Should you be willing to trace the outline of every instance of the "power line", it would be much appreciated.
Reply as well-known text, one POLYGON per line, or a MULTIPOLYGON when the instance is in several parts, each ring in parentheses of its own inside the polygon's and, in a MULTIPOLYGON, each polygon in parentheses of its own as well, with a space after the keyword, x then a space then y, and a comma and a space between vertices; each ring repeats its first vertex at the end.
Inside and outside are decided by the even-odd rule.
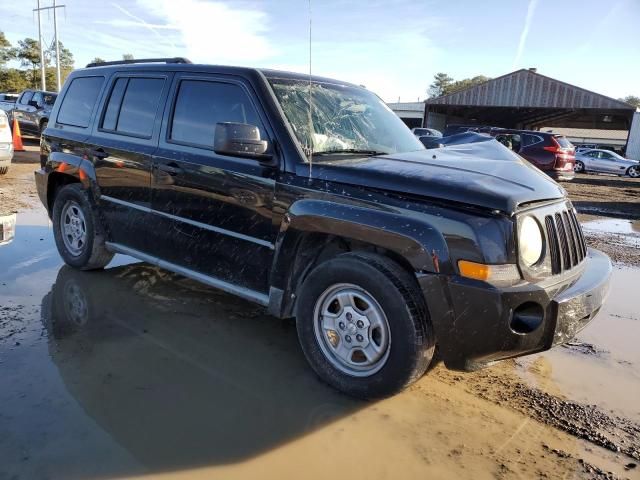
POLYGON ((38 12, 39 34, 39 39, 41 63, 41 77, 42 89, 46 90, 45 69, 44 54, 41 30, 41 18, 40 14, 42 10, 53 10, 54 30, 55 55, 56 57, 56 69, 57 91, 61 91, 61 77, 59 43, 57 24, 57 9, 60 8, 66 9, 66 5, 56 5, 56 0, 53 0, 53 5, 48 7, 40 7, 40 0, 38 0, 38 7, 34 11, 38 12))

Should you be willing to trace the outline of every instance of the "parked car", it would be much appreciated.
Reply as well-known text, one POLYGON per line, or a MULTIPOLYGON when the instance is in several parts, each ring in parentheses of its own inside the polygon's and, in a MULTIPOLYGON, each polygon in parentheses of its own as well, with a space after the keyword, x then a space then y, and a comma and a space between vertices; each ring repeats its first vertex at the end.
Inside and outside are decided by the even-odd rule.
POLYGON ((0 93, 0 110, 3 110, 8 116, 10 119, 10 112, 14 109, 16 101, 19 95, 10 93, 0 93))
POLYGON ((42 168, 34 173, 39 196, 51 216, 56 245, 65 263, 84 270, 105 268, 115 253, 127 254, 265 306, 274 317, 295 317, 300 343, 308 362, 322 379, 339 390, 358 397, 371 398, 393 394, 419 378, 433 361, 435 346, 448 368, 471 370, 501 359, 542 351, 568 340, 596 316, 607 295, 611 266, 608 256, 587 247, 574 209, 563 188, 485 135, 479 142, 428 151, 394 113, 372 93, 359 86, 318 77, 278 71, 190 64, 184 59, 168 59, 166 64, 150 63, 127 64, 120 62, 77 70, 69 76, 41 141, 42 168))
POLYGON ((12 134, 7 114, 2 110, 0 110, 0 175, 3 175, 7 173, 14 155, 12 139, 12 134))
POLYGON ((441 137, 444 135, 438 130, 430 128, 413 128, 412 131, 413 132, 415 136, 419 138, 424 136, 441 137))
POLYGON ((575 154, 575 148, 564 136, 551 133, 535 131, 506 129, 501 129, 490 132, 496 139, 556 180, 571 180, 574 176, 575 154))
POLYGON ((483 125, 450 124, 448 124, 443 132, 443 136, 449 136, 453 135, 467 132, 480 133, 488 134, 494 131, 501 130, 503 128, 483 125))
POLYGON ((57 93, 38 90, 26 90, 21 93, 15 104, 15 107, 12 113, 14 117, 18 122, 22 132, 36 135, 40 135, 47 126, 53 106, 57 97, 57 93))
POLYGON ((595 172, 615 174, 622 176, 627 175, 633 178, 640 178, 640 169, 639 162, 635 160, 627 159, 616 153, 606 150, 596 149, 579 152, 576 156, 575 169, 576 172, 595 172))
POLYGON ((605 150, 613 152, 619 155, 624 156, 625 146, 617 146, 602 144, 582 144, 576 146, 576 154, 582 152, 595 149, 605 150))

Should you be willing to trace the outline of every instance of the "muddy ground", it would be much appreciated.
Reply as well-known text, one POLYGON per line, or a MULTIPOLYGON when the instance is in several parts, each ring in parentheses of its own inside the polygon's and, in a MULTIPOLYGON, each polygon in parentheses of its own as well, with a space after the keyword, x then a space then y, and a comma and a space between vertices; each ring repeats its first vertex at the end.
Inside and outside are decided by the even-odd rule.
POLYGON ((553 478, 573 479, 640 478, 640 314, 635 293, 640 275, 638 259, 637 181, 628 181, 621 187, 606 183, 624 180, 602 176, 579 176, 576 185, 566 186, 580 211, 588 242, 606 250, 616 262, 610 297, 599 316, 571 344, 536 355, 500 363, 476 373, 451 372, 439 364, 409 389, 387 400, 371 403, 353 401, 322 385, 308 367, 298 346, 293 322, 271 319, 258 307, 180 277, 119 255, 105 272, 78 272, 62 265, 54 247, 50 225, 33 189, 32 172, 38 161, 34 152, 13 165, 8 176, 0 177, 0 206, 18 211, 15 240, 0 247, 0 479, 63 478, 319 478, 553 478), (580 203, 595 187, 608 189, 589 204, 580 203), (628 198, 616 188, 634 192, 628 198))

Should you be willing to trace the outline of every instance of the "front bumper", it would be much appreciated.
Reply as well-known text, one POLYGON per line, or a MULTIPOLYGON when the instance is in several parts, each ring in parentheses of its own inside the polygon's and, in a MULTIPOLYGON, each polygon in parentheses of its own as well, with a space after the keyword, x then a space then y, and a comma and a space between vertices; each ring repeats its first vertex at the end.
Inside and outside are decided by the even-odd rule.
POLYGON ((612 267, 609 258, 597 250, 589 249, 588 254, 580 268, 580 273, 551 286, 542 287, 532 284, 501 289, 479 282, 455 276, 426 275, 419 278, 427 303, 438 343, 439 352, 448 368, 463 370, 473 370, 498 360, 520 356, 546 350, 557 344, 568 341, 594 318, 607 298, 612 267), (513 329, 514 312, 526 304, 537 304, 541 309, 541 323, 529 333, 519 333, 513 329))

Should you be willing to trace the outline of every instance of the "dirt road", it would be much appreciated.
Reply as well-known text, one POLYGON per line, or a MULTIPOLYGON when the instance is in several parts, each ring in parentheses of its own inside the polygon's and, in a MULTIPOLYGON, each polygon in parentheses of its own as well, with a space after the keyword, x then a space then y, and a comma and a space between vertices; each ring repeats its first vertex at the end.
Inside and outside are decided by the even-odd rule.
MULTIPOLYGON (((0 178, 2 204, 18 209, 16 238, 0 250, 0 479, 63 478, 328 478, 572 478, 640 478, 640 320, 635 294, 640 273, 636 262, 623 253, 614 270, 611 296, 598 318, 568 346, 513 361, 506 361, 475 373, 450 372, 439 364, 406 392, 376 403, 358 402, 342 396, 318 381, 301 355, 293 323, 270 318, 258 307, 122 255, 104 272, 79 272, 63 266, 54 247, 49 220, 34 196, 31 172, 38 162, 14 165, 9 176, 0 178)), ((599 216, 581 216, 590 242, 600 241, 612 251, 634 251, 638 222, 599 216)))

